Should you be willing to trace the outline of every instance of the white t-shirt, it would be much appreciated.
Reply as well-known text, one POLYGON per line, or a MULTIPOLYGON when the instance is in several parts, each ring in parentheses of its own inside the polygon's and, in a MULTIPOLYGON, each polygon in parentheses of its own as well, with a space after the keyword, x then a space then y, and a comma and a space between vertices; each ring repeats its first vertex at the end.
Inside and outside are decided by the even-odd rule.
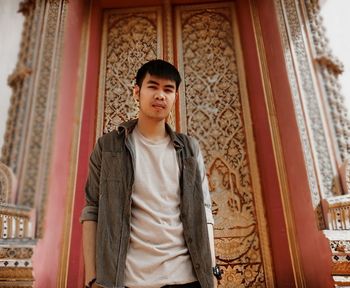
POLYGON ((135 176, 134 189, 132 194, 131 227, 130 241, 127 255, 124 286, 132 288, 141 287, 159 287, 169 284, 182 284, 197 281, 188 250, 183 237, 183 226, 180 220, 180 204, 179 171, 175 149, 169 136, 156 142, 145 138, 135 127, 131 136, 135 146, 135 176))

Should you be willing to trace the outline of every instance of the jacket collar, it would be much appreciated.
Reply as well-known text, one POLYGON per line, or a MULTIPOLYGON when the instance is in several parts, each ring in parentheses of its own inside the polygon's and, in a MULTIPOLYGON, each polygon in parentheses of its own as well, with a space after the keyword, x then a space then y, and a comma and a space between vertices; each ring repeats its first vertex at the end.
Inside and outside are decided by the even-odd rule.
MULTIPOLYGON (((124 133, 127 138, 130 133, 131 133, 137 124, 138 120, 139 119, 134 119, 127 121, 119 125, 118 129, 117 129, 119 134, 124 133)), ((174 144, 175 149, 179 149, 183 148, 184 145, 180 138, 178 137, 176 132, 174 132, 170 126, 166 123, 165 124, 165 128, 170 138, 174 144)))

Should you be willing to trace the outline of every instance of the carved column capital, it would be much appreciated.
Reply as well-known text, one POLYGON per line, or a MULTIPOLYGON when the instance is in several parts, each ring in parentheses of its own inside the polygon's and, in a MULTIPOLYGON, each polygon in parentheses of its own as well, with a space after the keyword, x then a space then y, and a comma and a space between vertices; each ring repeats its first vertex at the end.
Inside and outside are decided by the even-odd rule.
POLYGON ((317 63, 321 66, 326 68, 327 69, 333 74, 337 76, 343 73, 344 71, 344 65, 338 59, 331 55, 321 55, 316 58, 315 59, 317 63))
POLYGON ((17 12, 21 13, 25 16, 29 15, 31 11, 33 11, 35 8, 35 0, 24 0, 19 4, 19 8, 17 12))
POLYGON ((9 75, 8 80, 8 85, 13 88, 18 84, 16 83, 21 83, 24 79, 32 73, 32 70, 24 65, 19 65, 11 75, 9 75))

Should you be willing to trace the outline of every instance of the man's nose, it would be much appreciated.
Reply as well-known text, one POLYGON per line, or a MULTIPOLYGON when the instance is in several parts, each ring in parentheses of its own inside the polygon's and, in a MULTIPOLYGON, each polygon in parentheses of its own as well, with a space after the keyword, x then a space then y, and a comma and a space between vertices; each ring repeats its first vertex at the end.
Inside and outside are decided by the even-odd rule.
POLYGON ((156 96, 156 98, 161 100, 165 99, 165 93, 162 91, 158 91, 155 96, 156 96))

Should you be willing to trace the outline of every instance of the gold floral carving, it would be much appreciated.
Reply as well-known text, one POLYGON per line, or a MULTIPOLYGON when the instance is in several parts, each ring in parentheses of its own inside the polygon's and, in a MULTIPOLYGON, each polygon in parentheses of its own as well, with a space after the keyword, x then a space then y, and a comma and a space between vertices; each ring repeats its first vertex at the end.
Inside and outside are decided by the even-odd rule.
POLYGON ((182 62, 185 82, 183 102, 185 106, 186 124, 188 134, 195 136, 200 142, 207 169, 212 200, 215 223, 215 240, 217 260, 224 271, 224 277, 220 282, 221 287, 266 287, 266 278, 263 261, 261 244, 257 219, 256 204, 253 190, 251 169, 249 165, 249 157, 256 157, 252 154, 248 154, 245 114, 249 108, 243 106, 242 98, 247 96, 241 91, 244 76, 239 73, 238 54, 235 41, 240 41, 233 27, 234 17, 232 6, 208 6, 183 7, 177 15, 181 22, 178 26, 178 34, 181 38, 180 53, 179 57, 182 62))
POLYGON ((138 108, 132 96, 132 92, 135 76, 138 69, 144 62, 162 57, 160 40, 161 34, 161 13, 159 8, 150 8, 152 9, 132 10, 112 10, 105 13, 104 25, 102 55, 103 62, 101 70, 99 101, 99 110, 97 136, 113 130, 121 123, 127 120, 137 117, 138 108), (102 129, 101 128, 101 120, 103 120, 102 129))
POLYGON ((33 248, 23 247, 0 247, 0 259, 8 258, 13 259, 30 259, 33 254, 33 248))
MULTIPOLYGON (((1 286, 1 281, 5 280, 10 281, 10 280, 15 281, 24 280, 29 281, 34 280, 32 273, 32 268, 23 268, 5 267, 1 267, 0 272, 0 284, 1 286)), ((14 281, 14 286, 16 286, 16 284, 14 281)))

